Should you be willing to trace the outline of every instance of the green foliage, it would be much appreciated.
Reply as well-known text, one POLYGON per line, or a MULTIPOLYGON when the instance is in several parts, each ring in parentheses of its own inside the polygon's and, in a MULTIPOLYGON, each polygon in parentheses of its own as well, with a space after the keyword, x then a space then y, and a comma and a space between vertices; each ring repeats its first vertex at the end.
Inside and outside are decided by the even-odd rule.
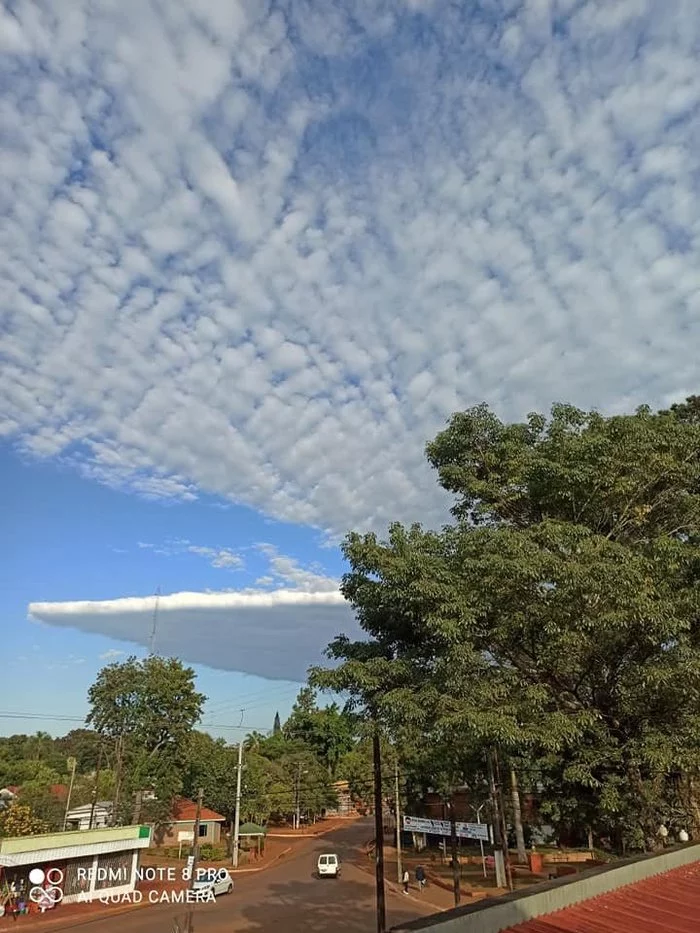
POLYGON ((315 692, 311 687, 305 687, 300 693, 284 728, 284 735, 289 738, 300 740, 313 751, 318 760, 325 765, 331 778, 335 776, 339 762, 343 755, 351 750, 355 741, 356 725, 347 713, 343 713, 335 703, 320 709, 317 707, 315 692))
POLYGON ((35 815, 30 807, 24 804, 16 802, 0 812, 0 836, 9 838, 29 836, 45 833, 50 831, 49 825, 35 815))
POLYGON ((355 643, 340 635, 328 648, 338 666, 310 673, 313 686, 350 694, 352 707, 382 721, 402 747, 416 784, 428 783, 446 793, 467 774, 476 782, 484 750, 492 745, 523 761, 541 761, 546 809, 562 823, 591 826, 620 844, 649 846, 662 815, 674 805, 689 819, 698 794, 671 792, 675 781, 700 772, 700 552, 697 547, 700 504, 700 406, 692 399, 685 405, 657 415, 642 407, 633 415, 608 418, 564 405, 554 405, 550 419, 533 413, 524 424, 505 425, 483 405, 455 416, 426 450, 444 488, 455 494, 455 523, 438 533, 392 524, 386 542, 373 535, 348 534, 343 549, 350 566, 341 586, 369 640, 355 643), (415 748, 431 749, 421 762, 415 748))
POLYGON ((76 729, 71 731, 64 736, 55 740, 56 745, 60 751, 64 759, 75 758, 77 763, 76 772, 80 774, 90 773, 96 770, 99 757, 100 735, 93 729, 76 729))
POLYGON ((124 800, 145 789, 153 788, 156 799, 144 805, 140 817, 159 823, 167 819, 173 797, 180 792, 182 785, 181 771, 186 761, 193 727, 200 717, 205 697, 196 691, 193 670, 182 665, 179 660, 152 656, 144 659, 130 658, 123 662, 109 665, 101 670, 94 685, 89 690, 90 712, 87 719, 105 741, 117 742, 121 738, 124 751, 124 800))
POLYGON ((223 846, 218 846, 210 844, 205 844, 200 847, 199 853, 202 861, 213 861, 211 862, 223 861, 227 856, 226 848, 223 846))

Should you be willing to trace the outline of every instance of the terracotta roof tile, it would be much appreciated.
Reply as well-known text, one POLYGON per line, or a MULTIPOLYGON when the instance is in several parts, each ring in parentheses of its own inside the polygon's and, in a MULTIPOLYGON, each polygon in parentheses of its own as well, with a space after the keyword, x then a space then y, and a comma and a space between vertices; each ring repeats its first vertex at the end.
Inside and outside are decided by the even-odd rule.
MULTIPOLYGON (((187 821, 195 822, 197 806, 196 802, 188 799, 179 797, 174 802, 171 817, 172 821, 187 821)), ((204 806, 202 806, 200 817, 201 821, 210 822, 223 822, 227 818, 204 806)))
POLYGON ((557 912, 531 920, 510 928, 502 933, 696 933, 700 927, 698 920, 700 916, 700 863, 694 863, 624 887, 557 912))

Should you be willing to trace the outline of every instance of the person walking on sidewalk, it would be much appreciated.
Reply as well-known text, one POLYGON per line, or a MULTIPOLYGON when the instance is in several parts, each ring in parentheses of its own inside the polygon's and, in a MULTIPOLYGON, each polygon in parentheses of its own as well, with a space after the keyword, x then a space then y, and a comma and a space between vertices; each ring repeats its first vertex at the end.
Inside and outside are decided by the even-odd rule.
POLYGON ((409 891, 410 877, 408 870, 406 869, 403 874, 403 893, 408 895, 409 891))
POLYGON ((425 886, 426 882, 426 877, 424 869, 420 864, 416 869, 415 875, 417 883, 418 883, 419 891, 422 892, 425 886))

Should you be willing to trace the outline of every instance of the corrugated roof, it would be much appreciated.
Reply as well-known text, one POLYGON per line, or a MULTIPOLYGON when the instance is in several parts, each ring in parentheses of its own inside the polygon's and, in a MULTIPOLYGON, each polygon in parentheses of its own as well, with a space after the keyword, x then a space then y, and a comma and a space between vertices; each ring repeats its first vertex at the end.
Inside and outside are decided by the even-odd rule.
POLYGON ((557 912, 531 920, 510 928, 502 933, 696 933, 700 928, 700 863, 696 862, 624 887, 557 912))

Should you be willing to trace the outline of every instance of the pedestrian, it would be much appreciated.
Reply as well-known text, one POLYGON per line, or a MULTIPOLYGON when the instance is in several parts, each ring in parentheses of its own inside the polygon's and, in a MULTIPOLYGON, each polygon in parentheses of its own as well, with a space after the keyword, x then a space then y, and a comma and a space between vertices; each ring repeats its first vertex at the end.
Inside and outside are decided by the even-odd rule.
POLYGON ((410 877, 408 870, 406 869, 403 874, 403 893, 408 895, 409 891, 410 877))
POLYGON ((415 874, 419 889, 421 893, 426 883, 426 877, 424 869, 420 864, 416 869, 415 874))

